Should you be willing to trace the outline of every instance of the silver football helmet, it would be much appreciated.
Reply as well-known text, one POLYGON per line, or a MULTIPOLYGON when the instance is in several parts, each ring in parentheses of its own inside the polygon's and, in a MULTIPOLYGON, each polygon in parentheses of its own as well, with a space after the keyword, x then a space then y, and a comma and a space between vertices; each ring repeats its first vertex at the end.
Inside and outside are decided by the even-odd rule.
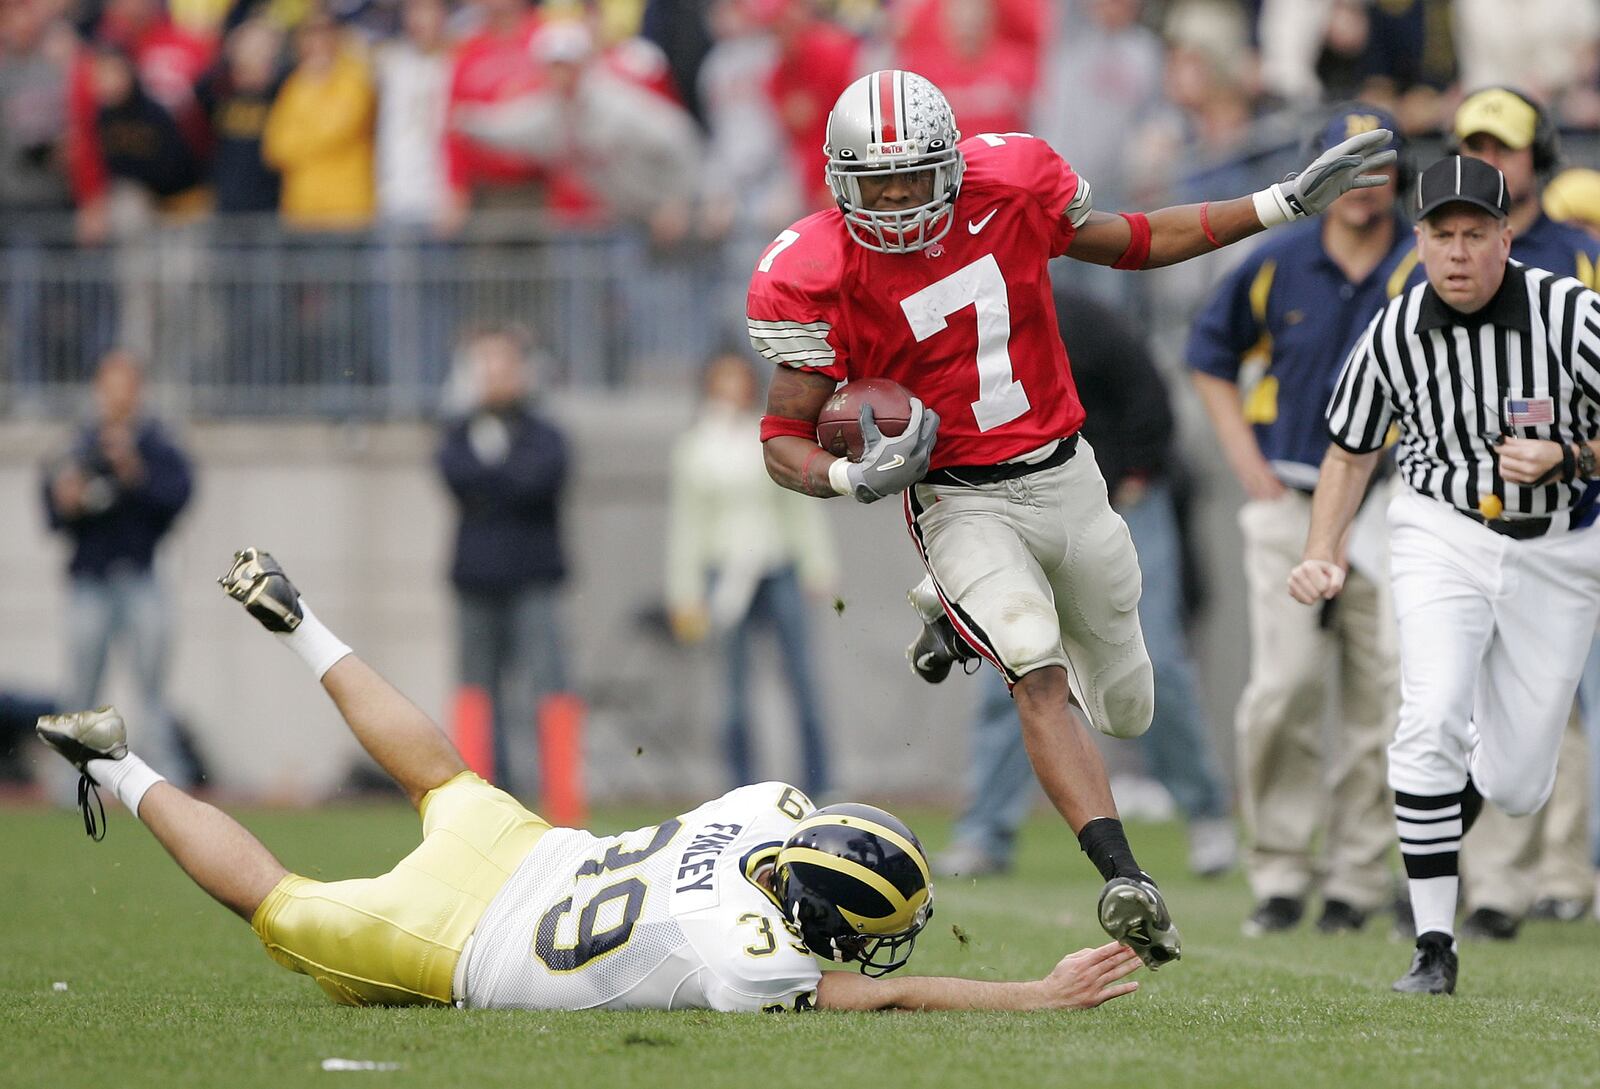
POLYGON ((890 254, 920 251, 943 238, 954 222, 953 207, 964 172, 964 159, 957 146, 960 137, 950 105, 938 88, 924 77, 902 70, 879 70, 857 80, 842 93, 829 116, 824 150, 828 157, 824 175, 854 240, 869 249, 890 254), (859 179, 931 171, 933 175, 932 199, 923 204, 899 210, 877 211, 864 208, 859 179))

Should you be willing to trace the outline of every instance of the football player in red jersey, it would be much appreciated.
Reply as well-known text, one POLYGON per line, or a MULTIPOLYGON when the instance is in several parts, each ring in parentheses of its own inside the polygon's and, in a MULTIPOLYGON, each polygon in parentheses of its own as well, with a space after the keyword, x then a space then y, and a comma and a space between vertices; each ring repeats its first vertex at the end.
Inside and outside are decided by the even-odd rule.
POLYGON ((1106 880, 1097 912, 1105 930, 1153 966, 1179 957, 1179 937, 1157 887, 1135 860, 1119 821, 1102 760, 1072 705, 1098 730, 1116 737, 1137 737, 1151 722, 1154 683, 1137 616, 1141 572, 1126 527, 1110 507, 1093 451, 1077 437, 1084 417, 1057 328, 1046 263, 1059 255, 1124 269, 1158 267, 1197 256, 1279 224, 1321 212, 1348 189, 1385 184, 1373 171, 1394 159, 1386 129, 1363 134, 1325 152, 1303 171, 1251 196, 1136 214, 1096 212, 1090 188, 1048 144, 1025 133, 984 133, 962 141, 946 99, 931 82, 910 72, 881 70, 855 81, 839 98, 828 121, 825 176, 838 207, 805 218, 780 234, 756 264, 746 305, 750 336, 757 350, 777 364, 762 425, 766 464, 780 485, 816 496, 851 495, 863 503, 904 492, 907 523, 930 576, 911 595, 928 627, 911 652, 914 671, 936 682, 969 647, 1000 670, 1012 686, 1030 759, 1046 791, 1106 880), (864 410, 865 453, 857 463, 835 458, 816 445, 814 421, 838 382, 867 377, 893 379, 914 394, 911 421, 901 436, 883 436, 864 410))

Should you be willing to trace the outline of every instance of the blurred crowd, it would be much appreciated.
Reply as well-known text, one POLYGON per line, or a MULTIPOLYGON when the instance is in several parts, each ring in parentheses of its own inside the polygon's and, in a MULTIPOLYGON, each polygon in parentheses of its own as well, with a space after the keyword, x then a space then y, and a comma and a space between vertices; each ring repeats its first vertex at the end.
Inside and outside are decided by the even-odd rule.
POLYGON ((1193 181, 1210 194, 1253 187, 1254 176, 1223 186, 1211 168, 1246 160, 1265 118, 1320 101, 1356 97, 1392 108, 1410 133, 1437 132, 1465 88, 1512 83, 1549 104, 1563 128, 1600 128, 1600 3, 1584 0, 978 0, 468 0, 17 0, 0 0, 0 223, 31 213, 72 213, 79 241, 92 244, 156 222, 232 213, 274 214, 300 231, 339 232, 391 222, 457 233, 473 209, 537 210, 558 226, 643 224, 657 247, 746 228, 764 236, 827 199, 821 177, 823 129, 829 105, 853 75, 883 65, 920 71, 946 90, 963 132, 1027 130, 1048 138, 1094 185, 1102 207, 1144 205, 1193 181))

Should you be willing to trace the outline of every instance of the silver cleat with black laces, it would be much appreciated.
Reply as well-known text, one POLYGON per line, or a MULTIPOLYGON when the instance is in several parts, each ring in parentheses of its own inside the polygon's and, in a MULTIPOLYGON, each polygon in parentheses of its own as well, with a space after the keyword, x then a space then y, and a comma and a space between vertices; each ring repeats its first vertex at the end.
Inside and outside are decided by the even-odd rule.
POLYGON ((293 632, 300 624, 304 616, 299 602, 300 595, 271 554, 254 548, 245 548, 235 553, 232 567, 217 581, 230 596, 243 603, 248 612, 270 631, 278 633, 293 632))
POLYGON ((36 733, 43 742, 62 756, 80 772, 78 787, 78 803, 87 834, 97 842, 105 836, 105 816, 96 781, 87 771, 87 763, 94 759, 120 760, 128 754, 125 723, 114 707, 106 706, 91 710, 42 716, 36 722, 36 733))

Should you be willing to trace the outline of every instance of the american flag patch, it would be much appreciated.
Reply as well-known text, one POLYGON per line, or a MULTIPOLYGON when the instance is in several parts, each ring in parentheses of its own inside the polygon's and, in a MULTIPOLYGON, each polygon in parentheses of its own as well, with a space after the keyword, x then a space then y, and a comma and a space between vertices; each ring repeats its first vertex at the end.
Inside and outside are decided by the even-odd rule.
POLYGON ((1528 399, 1505 399, 1503 413, 1505 425, 1515 427, 1529 427, 1554 424, 1554 400, 1548 397, 1528 399))

